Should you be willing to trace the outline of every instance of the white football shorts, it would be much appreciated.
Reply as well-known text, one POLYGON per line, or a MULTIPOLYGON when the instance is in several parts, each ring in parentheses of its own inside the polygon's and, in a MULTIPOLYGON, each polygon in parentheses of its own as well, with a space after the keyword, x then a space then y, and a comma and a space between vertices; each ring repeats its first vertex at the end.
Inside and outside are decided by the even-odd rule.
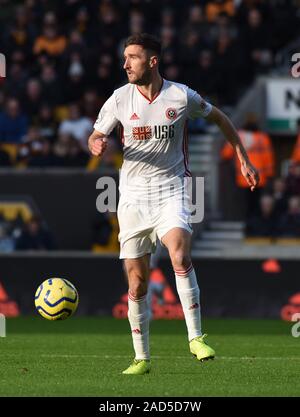
POLYGON ((120 249, 120 259, 129 258, 138 258, 146 254, 155 253, 157 238, 161 241, 162 237, 170 230, 177 227, 185 229, 192 234, 193 231, 190 222, 190 217, 191 213, 187 205, 183 203, 182 198, 174 196, 162 203, 158 204, 137 204, 127 198, 121 197, 118 206, 118 218, 120 231, 119 235, 120 249))

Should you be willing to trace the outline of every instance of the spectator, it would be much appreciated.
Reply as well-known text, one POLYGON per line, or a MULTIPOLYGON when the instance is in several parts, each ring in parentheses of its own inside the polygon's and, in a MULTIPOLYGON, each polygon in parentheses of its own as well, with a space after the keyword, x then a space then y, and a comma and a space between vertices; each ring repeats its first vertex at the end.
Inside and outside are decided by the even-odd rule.
POLYGON ((41 78, 41 83, 43 91, 43 96, 46 101, 53 107, 58 105, 62 103, 63 99, 62 92, 62 87, 55 66, 52 64, 46 64, 42 67, 41 78))
POLYGON ((92 244, 95 245, 108 245, 111 234, 113 229, 110 220, 108 213, 98 213, 97 217, 93 223, 93 227, 92 244))
POLYGON ((52 148, 51 144, 45 138, 42 143, 43 145, 40 152, 30 161, 30 166, 41 166, 62 167, 60 166, 69 167, 86 167, 89 160, 89 156, 81 147, 79 142, 71 135, 67 133, 61 133, 52 148))
POLYGON ((60 165, 58 160, 53 153, 51 143, 46 138, 42 138, 39 142, 39 148, 35 152, 31 154, 28 162, 28 166, 32 168, 38 167, 39 168, 44 168, 56 166, 60 165))
MULTIPOLYGON (((8 26, 7 30, 5 32, 5 41, 6 47, 8 51, 12 51, 16 49, 22 50, 26 55, 30 54, 34 37, 36 33, 34 26, 30 22, 29 14, 25 7, 21 6, 17 6, 15 10, 14 16, 14 20, 12 24, 8 26)), ((1 10, 4 8, 1 6, 1 10)))
POLYGON ((110 65, 108 64, 103 63, 99 63, 97 66, 96 70, 96 74, 93 80, 92 81, 92 85, 95 90, 100 95, 105 101, 105 97, 107 97, 113 89, 114 81, 114 77, 112 76, 113 72, 110 65))
POLYGON ((288 201, 288 211, 281 217, 279 225, 280 235, 286 237, 300 237, 300 196, 292 196, 288 201))
POLYGON ((53 108, 49 105, 45 103, 40 106, 38 113, 36 123, 39 129, 42 136, 52 142, 54 141, 58 127, 57 123, 54 116, 53 108))
POLYGON ((235 12, 234 0, 209 0, 206 6, 206 15, 208 22, 214 22, 221 13, 225 13, 229 16, 234 16, 235 12))
POLYGON ((86 7, 80 7, 75 18, 75 27, 77 32, 80 33, 83 38, 88 42, 93 39, 93 35, 91 29, 91 27, 90 16, 86 7))
POLYGON ((161 60, 161 64, 164 69, 167 65, 171 65, 176 64, 176 40, 175 34, 176 34, 175 28, 167 27, 162 27, 160 33, 161 40, 164 53, 161 60))
POLYGON ((67 45, 67 41, 64 35, 58 35, 58 30, 56 24, 51 24, 47 23, 49 24, 44 24, 43 29, 43 34, 37 38, 34 44, 33 51, 36 56, 42 52, 45 52, 51 56, 56 57, 63 53, 67 45))
POLYGON ((137 9, 132 9, 129 14, 129 32, 131 35, 144 32, 145 30, 145 17, 143 13, 137 9))
POLYGON ((183 30, 183 36, 185 35, 186 31, 190 30, 194 30, 198 32, 199 33, 201 38, 205 38, 207 42, 209 40, 206 38, 208 31, 208 29, 209 25, 208 25, 204 15, 203 8, 198 4, 193 4, 189 9, 189 10, 188 20, 183 30))
POLYGON ((174 9, 170 8, 164 8, 161 13, 161 26, 163 27, 167 27, 172 28, 176 27, 175 14, 174 9))
POLYGON ((84 150, 87 150, 87 142, 88 136, 92 133, 93 126, 92 122, 86 117, 82 116, 79 106, 74 103, 69 106, 69 118, 65 120, 60 124, 59 129, 59 133, 62 134, 67 133, 65 134, 70 134, 76 138, 84 150))
POLYGON ((17 210, 14 219, 8 222, 7 220, 6 224, 7 222, 7 229, 8 233, 14 240, 14 248, 15 246, 15 242, 16 240, 20 235, 24 226, 24 222, 23 215, 21 210, 17 210))
POLYGON ((109 1, 102 1, 99 6, 98 13, 98 20, 97 22, 101 28, 101 32, 112 36, 116 36, 116 33, 121 29, 121 25, 119 23, 119 15, 113 2, 109 1))
POLYGON ((23 138, 23 142, 18 148, 17 161, 23 165, 25 164, 26 165, 30 158, 40 153, 42 145, 41 144, 42 138, 40 132, 40 131, 37 127, 33 126, 32 126, 28 129, 28 133, 23 138))
POLYGON ((88 89, 90 90, 86 90, 84 94, 82 99, 82 103, 81 103, 84 115, 90 119, 91 121, 95 121, 97 117, 99 112, 99 108, 101 108, 103 103, 101 103, 101 101, 98 96, 96 91, 92 89, 88 89))
POLYGON ((289 171, 288 175, 286 179, 286 191, 289 196, 297 195, 300 196, 300 163, 292 163, 289 167, 289 171))
POLYGON ((9 153, 7 152, 3 149, 1 149, 1 144, 0 147, 0 168, 3 167, 8 167, 12 166, 12 162, 9 153))
POLYGON ((220 98, 220 102, 223 103, 234 104, 238 90, 239 84, 239 74, 240 64, 239 60, 240 54, 238 48, 238 46, 230 36, 227 32, 222 34, 220 34, 217 40, 215 50, 215 60, 217 64, 217 69, 219 74, 222 74, 222 76, 218 78, 218 86, 217 91, 220 98))
POLYGON ((73 167, 86 167, 90 157, 89 156, 86 152, 84 152, 78 141, 75 138, 71 137, 71 140, 69 148, 69 159, 68 166, 73 167))
POLYGON ((53 148, 53 154, 55 158, 55 163, 54 161, 53 166, 62 166, 64 167, 69 166, 69 150, 71 139, 71 135, 68 133, 60 133, 57 141, 54 143, 53 148))
POLYGON ((64 96, 65 102, 69 103, 74 102, 78 102, 82 97, 86 88, 85 73, 85 69, 83 63, 79 54, 77 53, 73 53, 70 59, 69 68, 68 66, 66 81, 65 79, 64 96))
POLYGON ((34 122, 39 110, 41 104, 42 98, 42 90, 40 81, 37 79, 31 79, 27 82, 25 94, 22 101, 23 105, 23 107, 27 109, 26 110, 31 122, 34 122))
POLYGON ((243 44, 245 49, 248 53, 248 59, 250 67, 249 69, 253 76, 258 72, 264 72, 269 69, 272 63, 272 52, 270 49, 271 41, 270 37, 271 31, 269 27, 267 22, 263 20, 262 13, 257 9, 250 9, 248 13, 248 18, 247 23, 243 31, 243 44))
POLYGON ((33 76, 39 78, 40 82, 41 75, 43 71, 43 68, 48 65, 51 65, 52 61, 52 59, 46 52, 42 52, 36 56, 34 62, 32 63, 31 70, 33 76))
POLYGON ((22 93, 24 90, 28 76, 28 72, 21 63, 17 62, 15 62, 10 66, 10 70, 8 74, 7 73, 7 78, 4 85, 4 89, 8 94, 13 96, 16 97, 21 97, 22 93))
POLYGON ((260 181, 256 190, 253 194, 248 185, 241 172, 239 159, 235 154, 231 144, 227 142, 224 146, 221 152, 221 156, 223 160, 229 160, 234 158, 235 162, 235 168, 236 184, 242 192, 241 193, 246 204, 246 216, 248 217, 256 211, 258 206, 258 201, 260 197, 260 191, 265 187, 266 187, 269 181, 274 175, 274 168, 275 164, 273 146, 270 137, 266 133, 259 130, 255 115, 249 115, 247 121, 244 126, 243 130, 239 131, 240 138, 248 154, 249 158, 260 174, 260 181))
POLYGON ((287 204, 286 185, 285 181, 283 178, 277 177, 273 182, 272 187, 274 202, 275 210, 278 216, 279 217, 280 217, 286 212, 287 208, 287 204))
POLYGON ((26 115, 21 112, 20 107, 19 100, 14 98, 7 99, 6 110, 0 114, 0 142, 15 143, 21 143, 23 138, 27 132, 28 126, 28 119, 26 115))
POLYGON ((230 18, 226 13, 222 12, 218 16, 214 24, 210 25, 206 30, 207 31, 206 36, 207 36, 209 41, 213 43, 215 43, 220 37, 224 35, 229 36, 230 39, 234 39, 235 40, 237 38, 238 32, 237 28, 233 22, 230 18))
POLYGON ((212 51, 208 50, 202 50, 198 56, 197 61, 197 65, 193 67, 185 69, 184 76, 186 83, 190 82, 199 93, 204 97, 213 97, 214 93, 217 89, 218 84, 220 80, 218 69, 214 63, 212 51))
POLYGON ((203 39, 200 39, 199 33, 191 29, 182 40, 181 44, 180 53, 180 64, 187 66, 195 65, 196 63, 196 58, 198 55, 200 51, 200 46, 202 50, 208 47, 205 43, 203 39))
POLYGON ((165 68, 165 77, 169 80, 176 82, 181 76, 181 71, 179 66, 174 63, 170 65, 165 68))
POLYGON ((297 121, 297 125, 298 131, 295 145, 294 146, 291 158, 291 161, 294 163, 300 163, 300 117, 297 121))
POLYGON ((9 253, 14 251, 15 243, 14 244, 14 239, 10 236, 9 235, 7 230, 7 226, 5 223, 1 222, 0 225, 0 253, 2 252, 9 253))
POLYGON ((69 43, 64 53, 64 58, 69 59, 72 54, 77 53, 75 54, 85 55, 86 51, 86 45, 82 36, 80 32, 76 30, 72 30, 69 37, 69 43))
POLYGON ((43 225, 39 217, 33 216, 25 226, 21 234, 16 241, 16 250, 51 250, 55 248, 53 238, 51 234, 47 228, 43 225))
POLYGON ((259 212, 249 217, 247 223, 246 228, 246 232, 247 236, 266 237, 273 237, 277 236, 278 232, 277 227, 278 218, 276 212, 275 213, 274 198, 269 195, 263 195, 260 200, 259 205, 259 212))
MULTIPOLYGON (((263 19, 264 20, 268 18, 268 16, 272 17, 271 9, 272 7, 269 2, 264 1, 260 0, 244 0, 239 3, 237 10, 236 19, 240 27, 244 27, 247 24, 249 13, 252 9, 255 9, 259 11, 263 19)), ((284 6, 285 10, 287 8, 287 4, 285 4, 284 6)))

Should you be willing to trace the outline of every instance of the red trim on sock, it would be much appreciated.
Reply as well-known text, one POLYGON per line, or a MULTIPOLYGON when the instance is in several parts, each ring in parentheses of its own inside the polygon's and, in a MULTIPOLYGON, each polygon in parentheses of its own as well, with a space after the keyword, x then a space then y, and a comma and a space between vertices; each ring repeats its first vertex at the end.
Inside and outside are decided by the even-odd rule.
POLYGON ((175 274, 179 276, 183 276, 188 275, 188 273, 192 271, 193 267, 192 263, 186 270, 176 270, 174 269, 175 274))
POLYGON ((145 300, 147 296, 147 294, 140 298, 137 298, 133 297, 131 293, 129 291, 128 293, 128 297, 131 301, 136 302, 140 302, 145 300))
POLYGON ((184 270, 174 269, 175 272, 185 272, 191 268, 193 266, 192 263, 191 263, 189 267, 184 270))

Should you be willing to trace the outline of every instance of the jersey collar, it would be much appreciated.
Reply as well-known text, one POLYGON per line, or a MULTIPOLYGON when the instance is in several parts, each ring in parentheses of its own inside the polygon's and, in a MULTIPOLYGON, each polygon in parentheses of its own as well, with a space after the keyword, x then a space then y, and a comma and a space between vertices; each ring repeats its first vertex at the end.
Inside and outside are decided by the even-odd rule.
POLYGON ((138 86, 139 85, 136 85, 138 92, 147 100, 149 104, 153 103, 153 102, 160 94, 163 88, 165 81, 166 80, 162 79, 162 83, 160 88, 159 90, 155 95, 151 101, 146 95, 145 95, 141 92, 138 86))

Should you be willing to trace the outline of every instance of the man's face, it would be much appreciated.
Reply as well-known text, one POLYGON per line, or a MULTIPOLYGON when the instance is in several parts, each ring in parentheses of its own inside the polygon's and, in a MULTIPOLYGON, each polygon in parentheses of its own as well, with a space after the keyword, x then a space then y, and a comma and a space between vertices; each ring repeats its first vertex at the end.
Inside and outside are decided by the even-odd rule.
POLYGON ((19 105, 17 101, 13 99, 12 99, 8 101, 7 106, 7 114, 11 117, 17 117, 19 113, 19 105))
POLYGON ((151 80, 152 74, 151 70, 152 68, 152 61, 153 59, 142 46, 138 45, 130 45, 125 48, 124 55, 124 60, 125 60, 123 68, 126 70, 128 78, 129 83, 140 85, 148 84, 151 80))

